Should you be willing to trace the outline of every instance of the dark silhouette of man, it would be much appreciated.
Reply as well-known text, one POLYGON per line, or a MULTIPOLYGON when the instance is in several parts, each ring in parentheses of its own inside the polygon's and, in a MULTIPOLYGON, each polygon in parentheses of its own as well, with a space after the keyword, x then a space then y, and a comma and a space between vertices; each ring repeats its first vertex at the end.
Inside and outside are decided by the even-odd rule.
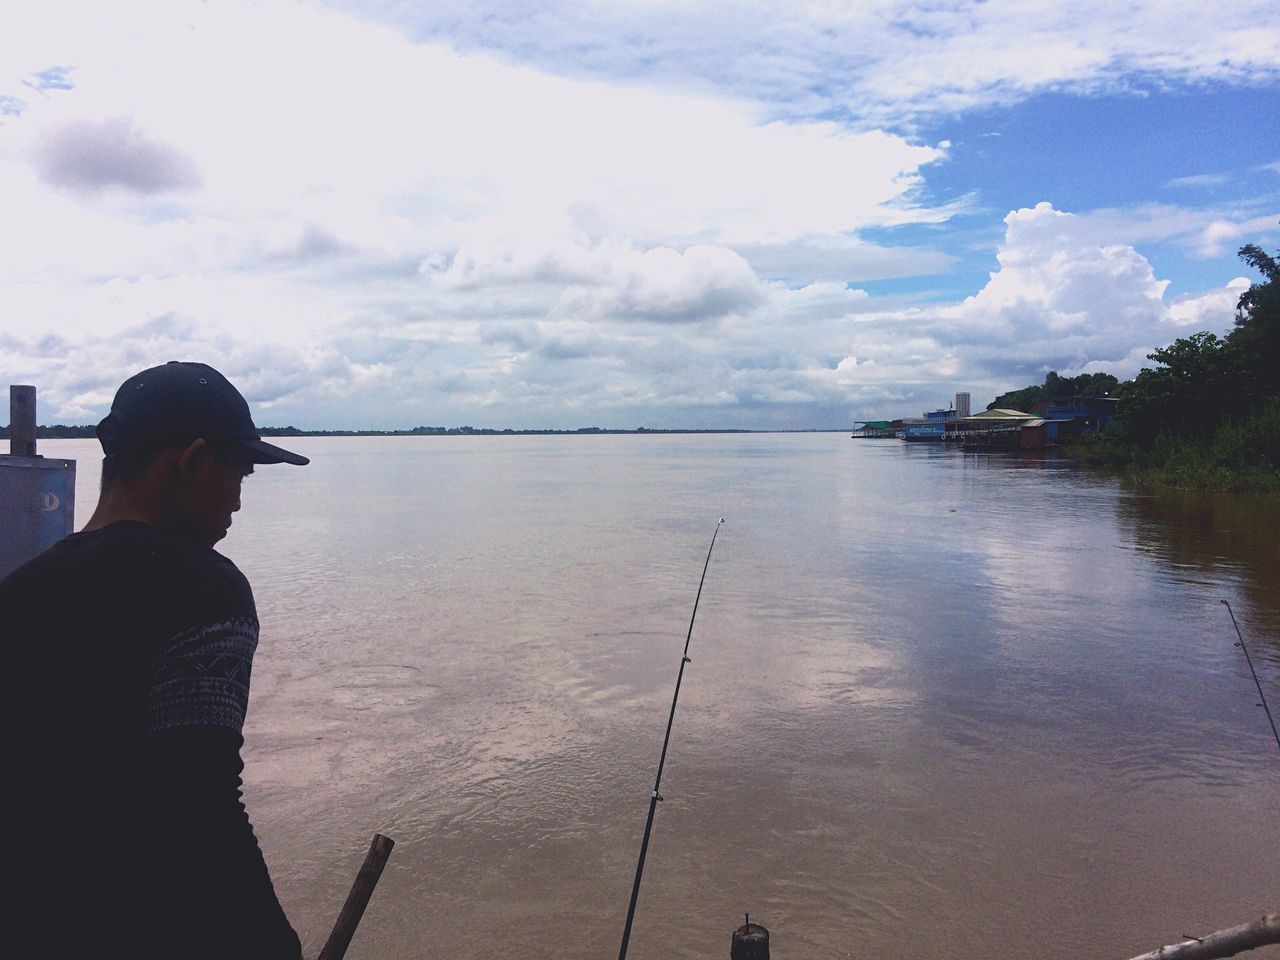
POLYGON ((104 451, 100 502, 83 530, 62 540, 0 581, 0 619, 9 666, 5 696, 9 745, 8 798, 16 803, 9 877, 19 890, 10 937, 32 956, 65 957, 298 959, 301 946, 279 903, 241 797, 241 736, 259 627, 250 585, 233 563, 212 549, 227 533, 240 504, 241 484, 257 463, 307 464, 308 459, 261 441, 243 396, 209 365, 173 362, 140 372, 123 383, 97 432, 104 451))

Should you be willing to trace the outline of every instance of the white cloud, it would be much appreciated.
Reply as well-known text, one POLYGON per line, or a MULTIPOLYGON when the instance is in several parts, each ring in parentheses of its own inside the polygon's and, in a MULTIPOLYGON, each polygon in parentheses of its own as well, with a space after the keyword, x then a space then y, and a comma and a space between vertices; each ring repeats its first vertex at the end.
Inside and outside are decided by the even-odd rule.
POLYGON ((1216 220, 1205 227, 1201 233, 1199 252, 1207 257, 1219 256, 1222 252, 1226 244, 1234 240, 1240 234, 1235 224, 1220 220, 1216 220))
POLYGON ((1259 217, 1232 219, 1215 219, 1201 229, 1198 236, 1197 251, 1201 257, 1210 258, 1220 256, 1225 252, 1244 243, 1246 236, 1275 226, 1280 215, 1275 213, 1259 217))
POLYGON ((990 395, 1038 381, 1052 368, 1065 375, 1105 370, 1124 379, 1145 365, 1148 352, 1198 328, 1222 333, 1232 326, 1236 299, 1248 282, 1238 278, 1224 287, 1170 300, 1165 297, 1168 281, 1157 278, 1149 261, 1128 243, 1098 243, 1096 224, 1043 203, 1009 213, 997 268, 981 291, 959 304, 867 315, 849 339, 848 355, 859 360, 836 371, 849 382, 935 383, 937 399, 946 399, 945 384, 990 395), (866 361, 888 354, 899 366, 870 366, 866 361))
POLYGON ((1259 201, 1196 208, 1159 204, 1145 204, 1122 207, 1099 208, 1072 214, 1072 234, 1080 242, 1092 242, 1099 245, 1122 244, 1142 246, 1171 243, 1197 258, 1214 258, 1230 252, 1233 244, 1274 228, 1280 219, 1280 209, 1266 206, 1275 198, 1263 198, 1259 201))
MULTIPOLYGON (((999 267, 982 291, 947 313, 958 321, 966 334, 975 328, 1012 329, 1018 316, 1035 316, 1046 334, 1065 336, 1145 322, 1160 309, 1167 281, 1157 281, 1149 263, 1133 247, 1125 245, 1096 246, 1077 237, 1078 219, 1043 202, 1034 208, 1014 211, 1007 216, 1005 243, 998 255, 999 267)), ((1025 324, 1018 332, 1025 335, 1025 324)))
POLYGON ((761 275, 773 280, 796 281, 816 280, 852 282, 949 273, 958 261, 957 257, 936 249, 880 247, 853 237, 836 234, 825 234, 777 244, 761 243, 739 244, 734 247, 761 275))
POLYGON ((1165 186, 1173 188, 1193 188, 1218 186, 1230 182, 1230 177, 1225 174, 1206 173, 1173 178, 1166 182, 1165 186))
POLYGON ((554 311, 558 315, 599 319, 633 319, 666 322, 684 322, 714 319, 755 308, 765 297, 759 280, 743 258, 729 250, 706 246, 692 246, 682 253, 668 248, 657 248, 623 257, 606 275, 603 283, 573 284, 565 289, 554 311))
POLYGON ((408 246, 426 256, 509 237, 548 245, 587 231, 647 247, 669 243, 780 243, 880 224, 936 219, 939 213, 914 207, 908 198, 922 167, 943 153, 878 131, 852 135, 830 123, 768 124, 740 104, 565 80, 432 46, 413 45, 386 31, 287 2, 249 3, 114 6, 110 14, 42 4, 13 53, 19 66, 65 56, 76 63, 77 87, 40 100, 0 131, 6 201, 20 202, 27 224, 50 224, 58 237, 83 236, 86 225, 93 239, 62 259, 68 271, 109 272, 112 250, 164 256, 174 238, 148 245, 160 232, 135 230, 139 220, 198 224, 222 237, 185 231, 200 254, 225 257, 227 237, 244 246, 306 223, 341 242, 394 253, 408 246), (202 172, 203 189, 179 205, 121 208, 103 200, 74 211, 26 183, 24 159, 62 184, 116 184, 140 191, 191 185, 193 165, 202 172), (227 70, 228 50, 235 50, 235 69, 227 70))
POLYGON ((1176 13, 1165 0, 1119 4, 1095 0, 1065 5, 1047 0, 871 0, 780 5, 762 0, 735 0, 714 4, 691 4, 675 0, 635 3, 558 0, 521 10, 499 0, 483 0, 463 6, 398 4, 387 0, 330 0, 337 6, 393 24, 414 37, 445 37, 470 49, 489 50, 573 76, 623 76, 680 89, 729 91, 767 103, 780 115, 852 114, 867 124, 903 122, 904 118, 1009 104, 1037 92, 1131 90, 1142 83, 1273 82, 1280 71, 1280 26, 1268 0, 1177 7, 1176 13))
POLYGON ((424 261, 420 272, 439 289, 453 293, 522 287, 555 299, 547 315, 592 320, 650 320, 664 322, 693 322, 716 318, 757 305, 763 298, 762 283, 742 256, 722 247, 694 245, 681 252, 666 246, 640 251, 608 242, 590 246, 568 243, 545 246, 534 241, 522 247, 496 240, 487 244, 468 242, 450 258, 424 261))
POLYGON ((270 413, 276 402, 287 395, 292 410, 304 410, 312 399, 335 405, 386 373, 376 364, 355 364, 330 345, 301 348, 269 340, 247 341, 234 338, 217 328, 169 315, 156 317, 114 336, 94 335, 67 340, 45 337, 27 343, 14 336, 0 335, 0 365, 19 373, 38 385, 42 422, 93 423, 103 416, 119 383, 140 369, 174 359, 205 361, 225 373, 242 391, 255 410, 269 415, 258 422, 278 422, 270 413))
POLYGON ((1174 324, 1192 331, 1208 329, 1219 331, 1223 330, 1225 318, 1234 317, 1240 295, 1250 287, 1250 279, 1238 276, 1221 289, 1187 297, 1178 298, 1169 306, 1169 320, 1174 324))

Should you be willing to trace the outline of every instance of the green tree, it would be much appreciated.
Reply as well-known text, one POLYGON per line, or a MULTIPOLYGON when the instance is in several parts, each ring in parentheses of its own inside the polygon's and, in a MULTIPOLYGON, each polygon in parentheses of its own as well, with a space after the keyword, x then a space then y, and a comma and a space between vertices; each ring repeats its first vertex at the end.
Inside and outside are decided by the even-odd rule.
POLYGON ((1038 385, 1032 385, 1027 387, 1005 393, 998 396, 988 405, 988 409, 1000 408, 1005 409, 1013 409, 1028 412, 1033 407, 1043 401, 1043 388, 1038 385))
POLYGON ((1241 248, 1239 256, 1265 276, 1263 282, 1253 284, 1239 298, 1234 329, 1222 339, 1207 331, 1194 334, 1148 355, 1161 366, 1143 369, 1133 381, 1122 386, 1118 413, 1128 440, 1149 448, 1160 436, 1182 441, 1207 443, 1220 427, 1263 413, 1280 400, 1280 268, 1275 259, 1253 244, 1241 248))
POLYGON ((1043 385, 1033 385, 1003 394, 995 398, 987 409, 1006 408, 1030 412, 1034 407, 1051 401, 1102 395, 1114 395, 1119 387, 1119 380, 1109 373, 1082 374, 1071 378, 1062 377, 1054 370, 1046 374, 1043 385))
POLYGON ((1244 381, 1242 386, 1262 404, 1280 401, 1280 263, 1257 246, 1250 243, 1240 249, 1239 256, 1265 277, 1264 282, 1252 284, 1239 298, 1234 330, 1228 335, 1232 350, 1236 353, 1244 381))
POLYGON ((1211 333, 1199 332, 1152 353, 1148 357, 1161 365, 1155 369, 1145 368, 1121 389, 1118 415, 1129 438, 1142 446, 1148 446, 1162 435, 1188 440, 1206 438, 1234 403, 1232 389, 1234 359, 1224 340, 1211 333))

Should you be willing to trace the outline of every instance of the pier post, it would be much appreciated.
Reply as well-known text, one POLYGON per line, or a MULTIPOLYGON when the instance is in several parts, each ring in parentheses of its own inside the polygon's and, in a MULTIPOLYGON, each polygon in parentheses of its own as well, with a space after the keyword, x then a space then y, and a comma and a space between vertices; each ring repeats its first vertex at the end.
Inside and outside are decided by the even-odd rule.
POLYGON ((763 925, 751 923, 747 914, 743 925, 734 930, 732 934, 730 960, 769 960, 769 931, 763 925))
POLYGON ((36 387, 29 385, 10 385, 10 456, 32 457, 36 456, 36 387))

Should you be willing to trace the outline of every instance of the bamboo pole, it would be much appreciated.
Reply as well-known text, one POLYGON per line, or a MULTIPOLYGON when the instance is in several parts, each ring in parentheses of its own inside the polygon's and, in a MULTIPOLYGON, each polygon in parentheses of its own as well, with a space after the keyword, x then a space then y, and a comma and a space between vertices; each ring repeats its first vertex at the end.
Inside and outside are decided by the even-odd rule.
POLYGON ((1188 938, 1185 942, 1166 946, 1130 959, 1133 960, 1215 960, 1266 945, 1280 943, 1280 913, 1268 913, 1249 923, 1214 932, 1202 938, 1188 938))
POLYGON ((319 960, 342 960, 394 846, 394 841, 380 834, 375 834, 369 850, 350 891, 328 940, 319 955, 319 960))

